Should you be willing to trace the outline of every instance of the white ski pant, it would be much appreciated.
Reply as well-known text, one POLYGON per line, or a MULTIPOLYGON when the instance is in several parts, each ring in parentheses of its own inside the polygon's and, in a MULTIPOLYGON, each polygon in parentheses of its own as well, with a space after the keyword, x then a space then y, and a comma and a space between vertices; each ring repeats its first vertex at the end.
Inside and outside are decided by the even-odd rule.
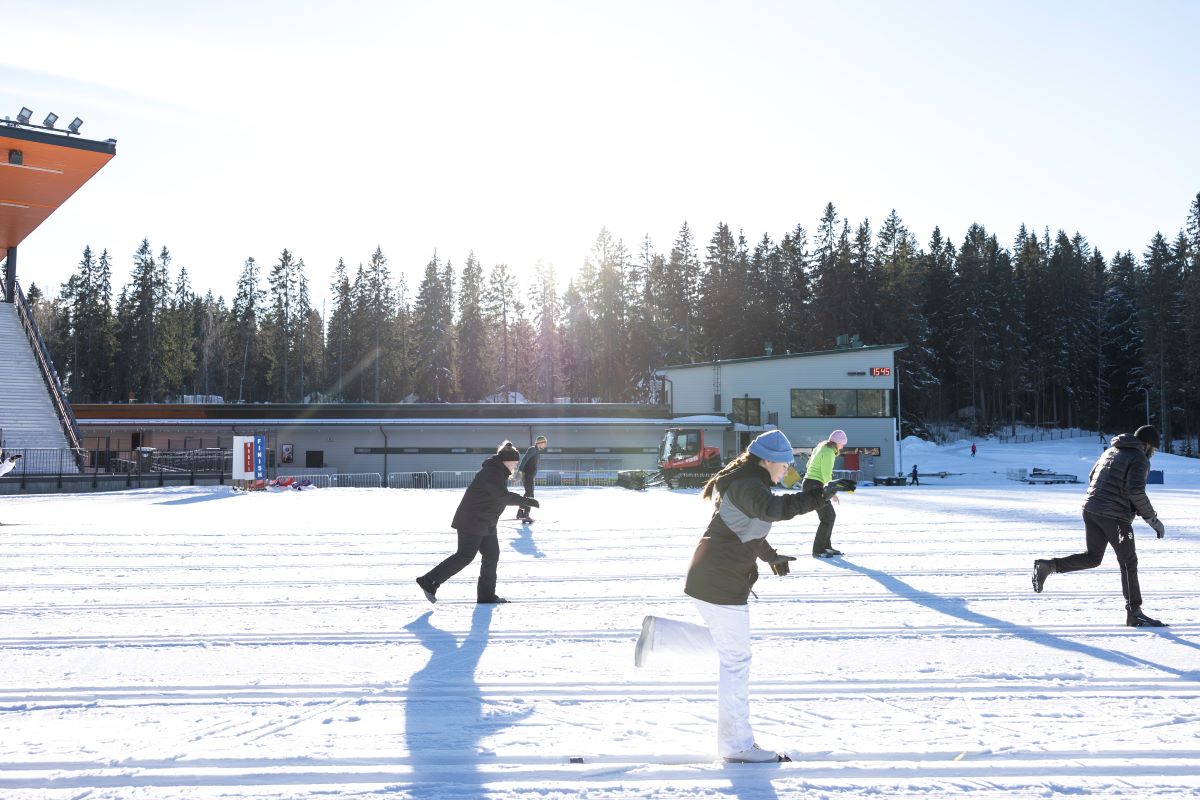
POLYGON ((707 627, 672 619, 656 618, 652 651, 663 651, 671 654, 711 657, 714 652, 719 656, 720 668, 718 690, 718 753, 724 758, 752 747, 754 740, 749 720, 749 685, 751 658, 748 605, 719 605, 692 599, 707 627))

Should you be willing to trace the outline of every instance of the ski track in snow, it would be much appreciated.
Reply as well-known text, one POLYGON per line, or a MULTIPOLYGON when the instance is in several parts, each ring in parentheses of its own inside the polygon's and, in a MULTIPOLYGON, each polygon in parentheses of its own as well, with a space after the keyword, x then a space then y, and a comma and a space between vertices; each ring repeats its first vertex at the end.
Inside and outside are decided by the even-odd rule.
MULTIPOLYGON (((1200 795, 1200 554, 1196 551, 1200 462, 1155 458, 1172 465, 1170 486, 1150 488, 1169 535, 1160 542, 1138 521, 1140 569, 1147 610, 1173 624, 1162 630, 1125 629, 1115 557, 1087 573, 1051 576, 1041 596, 1029 589, 1032 559, 1082 550, 1081 485, 1030 487, 983 476, 911 488, 865 488, 840 502, 834 539, 844 559, 808 560, 815 515, 777 524, 770 539, 780 552, 801 556, 786 579, 764 574, 750 603, 754 650, 752 721, 760 744, 788 751, 794 762, 776 765, 724 765, 715 760, 715 662, 632 667, 633 644, 645 613, 698 620, 682 589, 683 574, 711 510, 692 490, 538 489, 555 520, 518 531, 501 526, 500 592, 514 601, 506 607, 474 605, 474 565, 446 584, 435 607, 425 602, 412 580, 453 550, 449 521, 462 490, 323 490, 240 496, 220 487, 6 498, 0 569, 0 792, 4 800, 280 798, 419 798, 431 800, 648 798, 1053 797, 1179 798, 1200 795)), ((1021 460, 1086 475, 1076 456, 1049 452, 1021 460)), ((988 445, 973 464, 1002 469, 996 446, 988 445)), ((950 457, 922 453, 917 461, 957 469, 950 457)))

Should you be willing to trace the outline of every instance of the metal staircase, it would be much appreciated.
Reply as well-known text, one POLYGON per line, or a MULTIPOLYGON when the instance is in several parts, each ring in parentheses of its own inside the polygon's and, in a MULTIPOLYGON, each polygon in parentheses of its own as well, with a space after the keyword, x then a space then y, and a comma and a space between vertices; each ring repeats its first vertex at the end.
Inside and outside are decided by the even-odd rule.
POLYGON ((43 341, 37 329, 23 294, 17 285, 13 303, 0 302, 0 342, 4 343, 0 357, 0 433, 5 454, 24 453, 19 473, 78 473, 82 453, 77 425, 43 341))

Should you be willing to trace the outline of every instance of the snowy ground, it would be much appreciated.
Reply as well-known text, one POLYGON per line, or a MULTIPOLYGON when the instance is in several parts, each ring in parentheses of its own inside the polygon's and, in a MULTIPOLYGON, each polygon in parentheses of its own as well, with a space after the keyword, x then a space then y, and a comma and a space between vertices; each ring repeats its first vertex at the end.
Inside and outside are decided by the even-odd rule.
POLYGON ((448 523, 462 492, 336 489, 235 496, 226 488, 161 489, 96 495, 7 497, 0 509, 0 797, 10 800, 285 798, 763 798, 1195 797, 1200 791, 1200 529, 1200 462, 1156 455, 1167 482, 1149 489, 1168 531, 1164 541, 1136 522, 1146 611, 1173 624, 1161 630, 1126 629, 1115 558, 1090 572, 1052 576, 1041 596, 1029 589, 1032 559, 1082 550, 1081 485, 1025 486, 1004 479, 1008 466, 1086 473, 1101 448, 1094 439, 1043 444, 967 446, 904 445, 905 466, 959 473, 918 487, 866 488, 842 500, 833 542, 848 554, 834 561, 809 559, 814 515, 777 525, 770 539, 781 552, 802 556, 788 577, 763 576, 751 608, 755 652, 751 718, 760 744, 790 752, 793 764, 725 766, 715 760, 715 663, 690 663, 645 671, 633 667, 633 644, 645 613, 698 620, 681 590, 683 574, 710 512, 695 490, 541 489, 541 520, 530 530, 508 522, 501 529, 500 592, 515 602, 499 608, 474 605, 474 565, 444 587, 436 608, 426 603, 412 580, 453 549, 448 523))

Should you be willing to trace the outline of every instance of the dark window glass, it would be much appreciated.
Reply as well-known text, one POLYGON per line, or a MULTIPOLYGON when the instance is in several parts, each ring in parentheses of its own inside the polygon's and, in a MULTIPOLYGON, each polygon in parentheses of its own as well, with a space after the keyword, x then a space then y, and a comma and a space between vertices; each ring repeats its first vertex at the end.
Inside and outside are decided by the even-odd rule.
POLYGON ((804 389, 791 389, 791 417, 807 417, 824 416, 818 411, 823 402, 823 394, 822 390, 804 389))
POLYGON ((305 457, 305 464, 306 468, 320 468, 324 467, 323 450, 306 450, 305 457))
POLYGON ((761 400, 756 398, 733 398, 731 420, 734 422, 757 426, 761 424, 761 400))

